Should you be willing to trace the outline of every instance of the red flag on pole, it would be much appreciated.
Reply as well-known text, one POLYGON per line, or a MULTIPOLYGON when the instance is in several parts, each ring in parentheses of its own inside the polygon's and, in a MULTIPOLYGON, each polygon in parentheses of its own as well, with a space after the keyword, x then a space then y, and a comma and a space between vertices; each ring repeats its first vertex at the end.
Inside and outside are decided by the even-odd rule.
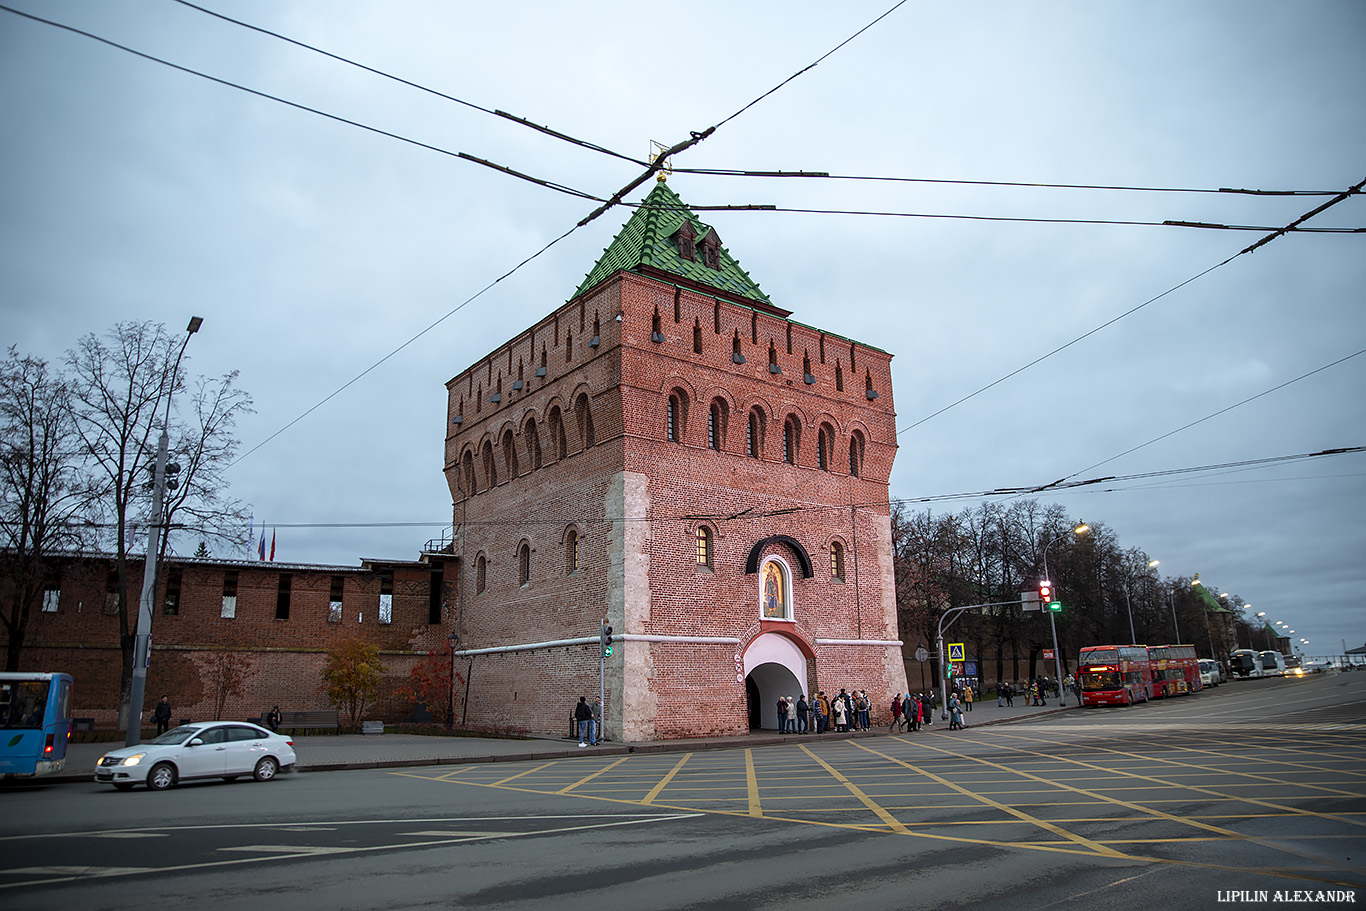
POLYGON ((270 551, 270 561, 274 562, 275 556, 275 531, 273 528, 272 533, 272 537, 270 551))

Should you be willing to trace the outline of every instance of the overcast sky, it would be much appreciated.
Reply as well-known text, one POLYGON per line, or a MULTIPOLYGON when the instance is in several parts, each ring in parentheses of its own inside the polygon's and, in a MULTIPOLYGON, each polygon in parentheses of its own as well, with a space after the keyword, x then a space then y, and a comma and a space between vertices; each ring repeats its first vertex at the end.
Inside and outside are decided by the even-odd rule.
MULTIPOLYGON (((239 371, 258 409, 238 429, 248 451, 443 316, 453 315, 231 469, 232 492, 276 531, 278 560, 354 565, 361 556, 412 559, 452 516, 442 469, 446 380, 567 300, 631 211, 612 209, 462 308, 473 295, 572 227, 598 204, 213 82, 0 10, 0 341, 54 361, 82 335, 124 320, 159 320, 178 333, 192 314, 205 318, 187 353, 193 374, 239 371), (364 527, 364 523, 431 523, 426 527, 364 527)), ((1366 444, 1366 234, 1294 233, 1226 262, 1264 234, 1156 226, 720 211, 702 215, 764 291, 797 320, 892 351, 900 445, 890 495, 908 498, 1180 469, 1366 444), (942 408, 1150 300, 1146 307, 936 417, 942 408), (1112 457, 1346 357, 1343 362, 1111 462, 1112 457)), ((988 3, 909 3, 673 161, 676 168, 779 169, 924 179, 1203 189, 1342 190, 1366 178, 1365 5, 1358 0, 988 3)), ((204 0, 202 5, 486 108, 502 110, 635 158, 719 123, 823 55, 892 6, 892 2, 519 3, 204 0)), ((1243 470, 1113 482, 1041 497, 1149 552, 1165 577, 1194 574, 1292 626, 1316 656, 1366 642, 1366 460, 1354 453, 1243 470)), ((641 169, 165 0, 5 0, 9 5, 210 75, 444 150, 465 153, 605 198, 641 169)), ((669 185, 687 202, 1028 219, 1285 225, 1329 198, 722 177, 674 173, 669 185)), ((1366 227, 1366 205, 1358 195, 1307 222, 1310 227, 1366 227)), ((982 501, 967 498, 934 505, 953 512, 982 501)))

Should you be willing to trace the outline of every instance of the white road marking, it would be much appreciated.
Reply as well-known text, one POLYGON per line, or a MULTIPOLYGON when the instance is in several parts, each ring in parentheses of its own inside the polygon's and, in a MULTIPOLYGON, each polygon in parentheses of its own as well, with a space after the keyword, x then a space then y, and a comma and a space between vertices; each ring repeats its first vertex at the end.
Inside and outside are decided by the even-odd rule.
POLYGON ((240 845, 219 848, 215 850, 222 852, 270 853, 292 855, 316 855, 350 853, 360 849, 352 847, 340 847, 289 845, 240 845))

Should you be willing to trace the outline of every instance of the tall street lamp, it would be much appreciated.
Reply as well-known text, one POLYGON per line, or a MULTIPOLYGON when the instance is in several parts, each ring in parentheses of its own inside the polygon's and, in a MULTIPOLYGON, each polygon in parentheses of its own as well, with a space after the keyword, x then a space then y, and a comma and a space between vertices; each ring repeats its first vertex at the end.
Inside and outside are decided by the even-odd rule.
POLYGON ((168 433, 171 402, 178 376, 178 368, 190 337, 198 331, 203 319, 196 316, 189 321, 184 339, 171 372, 167 392, 165 418, 158 445, 153 484, 153 499, 138 616, 135 632, 131 681, 126 734, 126 746, 135 746, 140 742, 142 705, 145 697, 146 672, 150 656, 151 627, 161 529, 164 520, 163 507, 167 481, 168 433))
MULTIPOLYGON (((1137 641, 1132 613, 1131 594, 1129 587, 1127 584, 1125 588, 1126 600, 1126 605, 1131 633, 1131 645, 1137 645, 1137 641)), ((1147 568, 1152 569, 1159 565, 1160 561, 1155 559, 1147 562, 1147 568)))

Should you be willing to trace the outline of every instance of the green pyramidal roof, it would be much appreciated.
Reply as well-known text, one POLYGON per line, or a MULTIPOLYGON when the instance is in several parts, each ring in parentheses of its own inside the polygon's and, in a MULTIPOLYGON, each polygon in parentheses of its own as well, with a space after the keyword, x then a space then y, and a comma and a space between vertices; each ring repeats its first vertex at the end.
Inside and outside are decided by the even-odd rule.
POLYGON ((1198 597, 1203 604, 1205 612, 1220 613, 1232 613, 1202 584, 1193 586, 1196 592, 1198 597))
POLYGON ((663 181, 657 183, 589 272, 573 296, 577 297, 619 271, 662 272, 676 276, 691 285, 708 287, 761 304, 767 309, 778 309, 723 246, 720 250, 719 270, 704 265, 700 247, 695 261, 681 255, 676 235, 686 222, 690 223, 699 244, 714 229, 699 220, 663 181))

